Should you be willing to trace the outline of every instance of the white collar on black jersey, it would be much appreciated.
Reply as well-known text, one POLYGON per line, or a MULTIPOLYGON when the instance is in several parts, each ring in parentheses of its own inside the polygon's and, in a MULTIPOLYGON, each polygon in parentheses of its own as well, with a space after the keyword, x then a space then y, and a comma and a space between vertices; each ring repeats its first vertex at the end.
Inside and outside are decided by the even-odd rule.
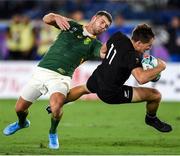
POLYGON ((85 26, 83 26, 83 36, 89 36, 91 38, 95 38, 97 37, 88 32, 85 26))

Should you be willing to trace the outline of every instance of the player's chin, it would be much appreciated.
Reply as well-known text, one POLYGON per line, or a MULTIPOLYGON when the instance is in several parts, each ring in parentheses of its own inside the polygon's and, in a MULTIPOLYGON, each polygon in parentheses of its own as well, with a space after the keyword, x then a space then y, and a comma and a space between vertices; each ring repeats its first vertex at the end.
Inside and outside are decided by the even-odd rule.
POLYGON ((97 30, 96 33, 96 35, 99 35, 103 33, 105 31, 101 30, 97 30))
POLYGON ((145 51, 141 50, 137 51, 140 53, 145 53, 145 51))

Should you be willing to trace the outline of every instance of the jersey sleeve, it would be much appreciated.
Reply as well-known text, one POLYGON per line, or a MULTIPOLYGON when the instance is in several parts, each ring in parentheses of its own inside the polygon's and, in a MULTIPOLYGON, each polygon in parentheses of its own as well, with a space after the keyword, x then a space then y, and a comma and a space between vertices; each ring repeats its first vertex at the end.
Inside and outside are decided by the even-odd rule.
POLYGON ((142 67, 141 60, 141 56, 138 55, 138 53, 137 55, 135 51, 130 51, 132 52, 129 52, 127 56, 128 57, 127 61, 128 59, 128 65, 129 69, 133 70, 133 69, 138 67, 142 67))
POLYGON ((73 20, 70 20, 69 22, 68 20, 70 27, 74 27, 75 26, 80 25, 80 24, 73 20))
MULTIPOLYGON (((110 47, 111 43, 114 43, 118 45, 118 40, 119 41, 122 39, 120 38, 122 35, 122 33, 118 32, 115 33, 111 36, 107 42, 107 46, 108 44, 110 47)), ((118 47, 120 46, 116 46, 118 47)))
POLYGON ((89 60, 90 59, 100 58, 100 50, 102 46, 102 43, 100 41, 96 40, 95 39, 90 50, 89 60))

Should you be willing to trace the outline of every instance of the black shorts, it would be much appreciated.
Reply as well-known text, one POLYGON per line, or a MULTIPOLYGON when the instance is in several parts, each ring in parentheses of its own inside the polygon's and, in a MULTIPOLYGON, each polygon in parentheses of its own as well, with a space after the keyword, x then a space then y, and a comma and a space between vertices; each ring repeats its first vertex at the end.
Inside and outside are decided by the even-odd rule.
POLYGON ((99 98, 104 102, 110 104, 116 104, 131 103, 132 99, 133 92, 133 88, 131 86, 123 85, 121 87, 117 87, 113 88, 104 83, 100 78, 101 77, 98 77, 96 73, 93 73, 88 80, 86 85, 87 85, 88 90, 92 92, 92 93, 96 93, 99 98))

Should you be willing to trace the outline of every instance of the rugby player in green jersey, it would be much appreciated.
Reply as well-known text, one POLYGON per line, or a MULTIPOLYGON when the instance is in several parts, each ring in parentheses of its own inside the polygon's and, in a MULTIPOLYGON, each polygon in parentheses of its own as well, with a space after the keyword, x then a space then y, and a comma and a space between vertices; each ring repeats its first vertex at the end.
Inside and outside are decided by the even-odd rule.
POLYGON ((84 26, 79 24, 72 20, 58 14, 50 13, 44 16, 43 21, 47 24, 54 26, 62 30, 54 43, 50 48, 38 65, 38 66, 34 72, 31 79, 24 88, 20 97, 17 101, 15 109, 19 120, 7 126, 3 131, 4 134, 8 136, 23 128, 29 127, 30 121, 26 119, 28 113, 28 109, 36 99, 37 99, 42 95, 49 93, 50 97, 50 105, 52 113, 51 122, 51 126, 49 132, 49 148, 54 149, 59 149, 59 144, 57 132, 57 128, 60 120, 62 116, 62 108, 68 92, 69 92, 72 75, 75 69, 84 61, 98 57, 104 58, 106 51, 100 42, 96 38, 96 36, 104 32, 109 27, 112 22, 112 17, 108 12, 104 11, 99 11, 92 17, 91 21, 84 26))

